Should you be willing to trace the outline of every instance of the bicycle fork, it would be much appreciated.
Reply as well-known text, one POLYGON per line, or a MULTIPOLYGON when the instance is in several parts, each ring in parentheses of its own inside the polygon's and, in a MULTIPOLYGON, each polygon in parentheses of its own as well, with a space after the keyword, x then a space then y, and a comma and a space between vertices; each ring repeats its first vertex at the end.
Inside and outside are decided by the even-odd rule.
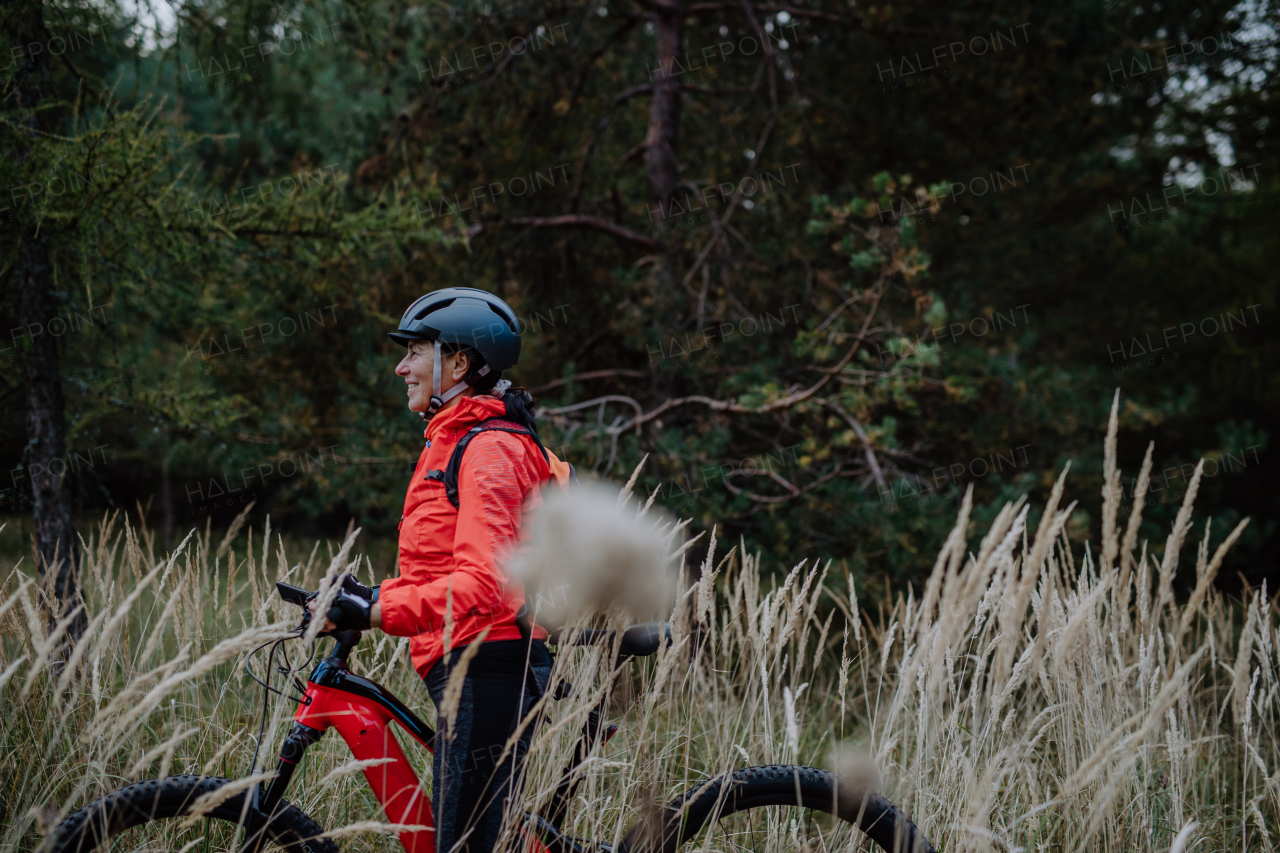
POLYGON ((266 786, 256 784, 251 793, 246 823, 248 832, 239 853, 259 853, 268 833, 264 831, 277 811, 293 775, 306 750, 332 727, 342 737, 356 760, 371 762, 362 771, 389 821, 404 827, 397 833, 407 853, 434 853, 435 833, 430 801, 403 749, 391 731, 393 719, 430 750, 436 734, 380 687, 326 661, 314 672, 296 712, 294 724, 281 749, 276 775, 266 786))
POLYGON ((264 790, 262 784, 255 784, 250 793, 245 821, 246 837, 240 848, 240 853, 258 853, 267 839, 266 829, 280 804, 293 775, 307 748, 319 740, 323 732, 295 721, 282 746, 276 773, 264 790))

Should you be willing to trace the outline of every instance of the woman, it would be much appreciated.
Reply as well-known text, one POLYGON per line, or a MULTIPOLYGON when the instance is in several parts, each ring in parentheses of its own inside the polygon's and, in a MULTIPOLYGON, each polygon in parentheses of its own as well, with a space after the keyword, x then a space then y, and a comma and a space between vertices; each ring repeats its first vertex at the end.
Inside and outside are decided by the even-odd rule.
POLYGON ((439 852, 489 853, 498 839, 504 799, 510 795, 533 730, 528 726, 514 751, 502 755, 507 740, 547 683, 551 666, 544 629, 518 621, 524 601, 523 591, 501 568, 515 546, 524 512, 540 504, 539 488, 553 476, 563 485, 572 469, 544 449, 536 436, 531 396, 500 377, 518 361, 521 339, 517 317, 504 301, 481 290, 460 287, 433 291, 409 307, 391 338, 409 350, 395 371, 405 379, 408 407, 427 420, 426 442, 407 493, 399 532, 399 576, 371 590, 347 577, 336 602, 344 618, 325 630, 378 628, 393 636, 410 636, 411 657, 439 711, 450 673, 468 645, 485 632, 483 642, 466 670, 461 700, 452 720, 440 719, 434 762, 433 804, 439 852), (495 417, 469 442, 457 471, 457 506, 447 494, 444 473, 456 446, 475 425, 495 417), (536 684, 525 679, 532 670, 536 684))

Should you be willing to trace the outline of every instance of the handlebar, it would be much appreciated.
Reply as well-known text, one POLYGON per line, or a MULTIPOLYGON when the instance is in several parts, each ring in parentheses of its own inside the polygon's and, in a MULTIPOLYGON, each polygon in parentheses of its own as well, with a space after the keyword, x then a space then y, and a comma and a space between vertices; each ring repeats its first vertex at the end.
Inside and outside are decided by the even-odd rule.
MULTIPOLYGON (((277 582, 276 586, 279 594, 284 601, 304 608, 304 627, 309 623, 311 612, 307 605, 317 594, 283 582, 277 582)), ((336 623, 342 618, 343 614, 340 608, 336 606, 331 607, 326 615, 329 621, 336 623)))
MULTIPOLYGON (((625 657, 644 657, 654 654, 661 644, 671 645, 672 641, 670 622, 648 622, 630 626, 622 632, 619 654, 625 657)), ((307 605, 316 593, 279 581, 275 584, 278 592, 284 601, 303 608, 303 628, 307 626, 311 617, 311 612, 307 605)), ((618 633, 613 630, 585 629, 575 634, 573 645, 591 645, 603 642, 611 642, 618 633)), ((342 618, 342 611, 334 605, 326 616, 333 623, 342 618)), ((350 632, 337 632, 343 634, 350 632)))
MULTIPOLYGON (((283 582, 276 582, 277 592, 285 602, 297 605, 303 609, 301 628, 305 630, 309 625, 312 614, 308 604, 317 594, 283 582)), ((344 661, 361 638, 361 631, 334 631, 326 633, 334 638, 336 642, 332 656, 344 661)), ((335 622, 343 616, 340 608, 332 607, 327 615, 329 621, 335 622)))
MULTIPOLYGON (((644 657, 654 654, 662 643, 669 646, 672 642, 671 627, 669 622, 648 622, 630 626, 622 632, 619 654, 624 657, 644 657)), ((573 644, 580 646, 611 642, 618 635, 616 630, 584 629, 574 635, 573 644)))

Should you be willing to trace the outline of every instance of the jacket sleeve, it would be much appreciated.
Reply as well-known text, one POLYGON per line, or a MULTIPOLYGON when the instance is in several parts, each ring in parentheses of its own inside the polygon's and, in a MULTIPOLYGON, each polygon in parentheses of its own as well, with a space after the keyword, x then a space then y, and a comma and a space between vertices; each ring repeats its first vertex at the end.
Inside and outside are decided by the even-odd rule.
POLYGON ((506 573, 502 566, 515 547, 526 497, 541 483, 538 468, 525 449, 522 439, 513 434, 494 431, 481 434, 469 444, 459 471, 459 508, 453 546, 454 571, 445 577, 423 584, 406 583, 402 577, 386 581, 381 588, 382 630, 390 635, 409 636, 443 628, 451 586, 453 619, 463 616, 501 612, 508 596, 506 573))

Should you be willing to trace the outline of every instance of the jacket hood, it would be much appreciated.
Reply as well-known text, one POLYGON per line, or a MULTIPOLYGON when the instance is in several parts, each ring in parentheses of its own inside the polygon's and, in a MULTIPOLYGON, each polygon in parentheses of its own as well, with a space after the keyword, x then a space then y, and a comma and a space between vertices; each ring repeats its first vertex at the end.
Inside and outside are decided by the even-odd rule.
POLYGON ((464 430, 487 418, 506 415, 506 403, 501 399, 484 393, 470 397, 460 397, 458 403, 434 416, 429 422, 424 432, 426 439, 430 441, 447 430, 464 430))

